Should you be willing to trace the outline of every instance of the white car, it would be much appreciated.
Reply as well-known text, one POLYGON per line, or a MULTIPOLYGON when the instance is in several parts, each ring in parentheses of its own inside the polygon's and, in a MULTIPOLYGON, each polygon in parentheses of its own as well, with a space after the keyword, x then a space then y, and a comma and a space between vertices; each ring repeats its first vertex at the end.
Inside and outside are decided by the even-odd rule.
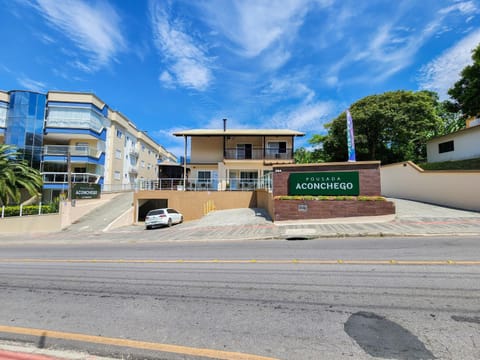
POLYGON ((159 209, 150 210, 147 214, 145 220, 145 226, 147 230, 155 226, 171 226, 174 224, 183 223, 183 215, 174 209, 170 208, 163 208, 159 209))

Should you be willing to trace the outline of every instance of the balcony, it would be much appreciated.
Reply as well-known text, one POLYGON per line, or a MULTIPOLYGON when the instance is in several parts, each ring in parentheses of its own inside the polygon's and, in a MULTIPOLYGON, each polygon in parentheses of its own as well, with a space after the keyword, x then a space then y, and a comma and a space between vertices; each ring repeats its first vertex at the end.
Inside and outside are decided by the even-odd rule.
POLYGON ((62 156, 67 157, 69 153, 72 156, 86 156, 94 158, 99 158, 102 152, 95 148, 83 145, 79 146, 57 145, 45 145, 43 148, 43 156, 62 156))
POLYGON ((247 148, 226 148, 224 155, 224 159, 229 160, 280 160, 289 161, 294 159, 293 154, 293 149, 291 148, 282 149, 260 148, 251 149, 247 148))
MULTIPOLYGON (((68 183, 68 172, 43 172, 42 175, 44 184, 57 184, 68 183)), ((100 179, 100 175, 96 174, 88 173, 71 173, 71 183, 98 183, 99 179, 100 179)))
POLYGON ((170 190, 181 191, 185 190, 190 191, 253 191, 259 189, 266 189, 271 191, 271 175, 267 175, 262 178, 255 179, 235 178, 213 180, 193 178, 187 179, 185 188, 183 179, 173 178, 168 178, 153 180, 147 180, 143 179, 139 180, 138 185, 139 190, 170 190))

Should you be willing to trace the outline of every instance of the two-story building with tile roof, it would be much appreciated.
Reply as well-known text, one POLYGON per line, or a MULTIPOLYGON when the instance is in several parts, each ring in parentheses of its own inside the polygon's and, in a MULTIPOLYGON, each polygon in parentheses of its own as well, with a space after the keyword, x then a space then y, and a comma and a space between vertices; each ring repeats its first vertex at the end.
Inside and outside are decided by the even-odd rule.
POLYGON ((188 130, 175 132, 174 136, 183 137, 185 142, 184 167, 184 173, 188 190, 252 190, 260 186, 272 170, 274 165, 281 164, 294 164, 294 143, 295 137, 304 136, 304 133, 296 131, 283 129, 227 129, 225 122, 223 130, 207 129, 188 130), (190 146, 190 154, 187 153, 190 146))

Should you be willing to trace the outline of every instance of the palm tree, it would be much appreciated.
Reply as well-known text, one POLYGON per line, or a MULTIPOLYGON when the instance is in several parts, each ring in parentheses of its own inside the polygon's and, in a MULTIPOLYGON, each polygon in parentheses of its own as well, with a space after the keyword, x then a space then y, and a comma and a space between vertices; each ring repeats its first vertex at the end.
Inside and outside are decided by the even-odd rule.
POLYGON ((19 203, 21 199, 21 189, 24 189, 32 196, 39 194, 43 184, 42 176, 39 171, 30 167, 26 161, 21 159, 21 154, 18 149, 10 145, 4 144, 0 144, 0 202, 4 205, 11 203, 19 203))

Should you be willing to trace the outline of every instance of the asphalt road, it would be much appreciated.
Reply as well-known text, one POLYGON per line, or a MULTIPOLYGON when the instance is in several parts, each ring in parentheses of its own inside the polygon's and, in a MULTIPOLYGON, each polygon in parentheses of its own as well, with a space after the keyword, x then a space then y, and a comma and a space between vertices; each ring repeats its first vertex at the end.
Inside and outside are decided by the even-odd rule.
POLYGON ((46 347, 51 346, 86 349, 103 355, 163 359, 217 358, 336 359, 480 359, 480 267, 479 238, 413 238, 340 239, 301 241, 278 241, 102 245, 1 246, 0 258, 0 338, 29 340, 46 347), (109 343, 91 343, 97 339, 112 339, 109 343), (416 265, 405 265, 405 260, 417 260, 416 265), (362 264, 347 263, 353 260, 363 260, 362 264), (19 328, 24 329, 24 335, 18 335, 19 328), (469 259, 469 265, 459 265, 469 259), (89 340, 78 335, 90 335, 89 340), (436 265, 431 261, 444 260, 436 265), (42 329, 39 334, 31 329, 42 329))

